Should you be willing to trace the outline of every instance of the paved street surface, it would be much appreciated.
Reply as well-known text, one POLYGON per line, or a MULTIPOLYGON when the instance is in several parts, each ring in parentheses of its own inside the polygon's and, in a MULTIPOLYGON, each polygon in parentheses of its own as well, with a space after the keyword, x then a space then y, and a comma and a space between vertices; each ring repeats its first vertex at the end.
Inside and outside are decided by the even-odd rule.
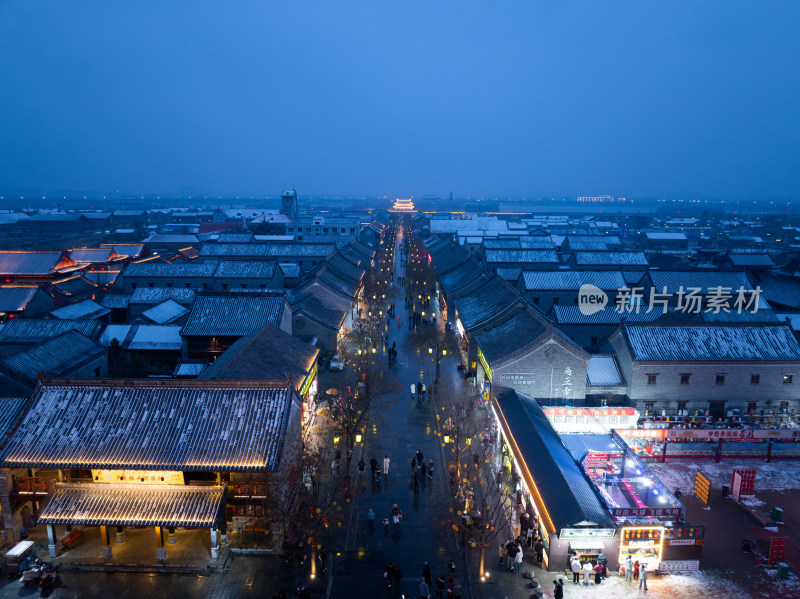
MULTIPOLYGON (((386 454, 391 460, 390 472, 377 484, 370 480, 368 467, 365 480, 359 482, 335 540, 329 544, 332 564, 327 573, 311 583, 297 565, 287 566, 281 557, 232 555, 224 572, 204 575, 130 573, 62 572, 59 586, 42 590, 42 595, 57 598, 148 599, 158 597, 205 598, 272 597, 276 591, 283 590, 288 598, 297 596, 291 590, 303 579, 315 597, 346 598, 419 597, 418 586, 426 560, 430 565, 434 582, 439 575, 446 576, 448 560, 454 560, 463 599, 527 599, 533 595, 529 581, 497 566, 497 543, 486 548, 486 566, 491 576, 485 583, 477 579, 479 549, 459 547, 450 523, 452 515, 441 437, 436 436, 437 397, 418 402, 410 393, 410 384, 422 381, 431 390, 435 373, 434 357, 424 348, 408 347, 409 310, 404 308, 404 290, 395 284, 390 302, 397 306, 396 318, 388 329, 390 343, 397 342, 398 363, 388 366, 385 353, 376 355, 390 368, 398 384, 398 391, 380 398, 370 413, 364 443, 355 449, 350 472, 356 481, 358 460, 362 456, 367 463, 374 455, 381 465, 386 454), (414 494, 410 460, 418 450, 435 463, 435 474, 414 494), (382 572, 389 561, 400 567, 404 576, 399 587, 388 590, 382 572), (405 515, 398 530, 384 528, 382 521, 396 502, 405 515), (375 526, 369 526, 367 515, 369 508, 375 512, 375 526), (397 328, 397 315, 402 318, 402 326, 397 328)), ((561 576, 565 583, 565 597, 649 597, 672 599, 687 597, 721 598, 734 597, 800 597, 800 586, 796 578, 782 583, 773 580, 762 588, 742 587, 747 577, 709 573, 650 577, 648 593, 613 576, 600 586, 573 585, 564 574, 547 573, 532 564, 527 551, 521 572, 531 572, 540 579, 546 597, 553 597, 553 581, 561 576)), ((457 370, 458 354, 450 350, 441 362, 441 387, 464 393, 475 393, 457 370)), ((1 580, 0 599, 38 596, 39 588, 25 589, 18 580, 1 580)), ((734 551, 740 540, 738 531, 736 539, 720 537, 718 543, 733 543, 734 551)), ((396 254, 394 280, 405 272, 396 254)), ((434 300, 426 311, 437 309, 437 322, 444 324, 434 300)), ((321 373, 323 380, 331 374, 321 373)), ((736 563, 747 569, 740 559, 736 563)))

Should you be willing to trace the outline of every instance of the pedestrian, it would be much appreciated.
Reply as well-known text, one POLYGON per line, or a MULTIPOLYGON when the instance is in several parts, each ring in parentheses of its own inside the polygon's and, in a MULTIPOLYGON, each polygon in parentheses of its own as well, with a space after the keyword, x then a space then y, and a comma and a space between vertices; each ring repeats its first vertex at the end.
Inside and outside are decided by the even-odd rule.
POLYGON ((554 581, 554 599, 563 599, 564 594, 563 589, 563 580, 559 578, 557 581, 554 581))
POLYGON ((426 582, 424 578, 422 578, 419 587, 420 599, 430 599, 430 587, 426 582))
POLYGON ((417 460, 415 455, 411 460, 411 468, 412 474, 416 473, 417 469, 417 460))
POLYGON ((594 573, 595 577, 595 584, 598 585, 602 583, 602 578, 603 566, 598 561, 593 568, 594 573))
POLYGON ((386 580, 387 588, 391 590, 392 586, 394 573, 394 567, 392 562, 388 562, 385 568, 384 575, 384 579, 386 580))
POLYGON ((516 544, 516 552, 514 564, 514 569, 515 573, 519 574, 521 566, 523 559, 523 552, 521 544, 516 544))
POLYGON ((448 572, 450 580, 454 579, 455 571, 456 569, 455 562, 451 559, 448 564, 448 572))
POLYGON ((410 387, 411 389, 412 398, 415 395, 416 391, 416 385, 412 383, 410 387))
POLYGON ((363 457, 359 460, 358 464, 359 474, 359 478, 363 478, 365 470, 366 463, 364 462, 363 457))
POLYGON ((506 552, 505 547, 501 542, 498 546, 498 551, 499 563, 497 567, 502 568, 503 564, 503 560, 505 556, 506 552))
POLYGON ((583 575, 583 585, 588 585, 589 583, 590 577, 593 571, 591 563, 587 559, 587 561, 583 563, 582 569, 583 575))
POLYGON ((397 504, 394 504, 391 513, 392 518, 394 527, 398 528, 402 519, 402 513, 399 508, 397 504))
POLYGON ((638 560, 635 560, 633 566, 633 576, 634 580, 639 580, 640 570, 640 564, 638 560))
POLYGON ((426 387, 423 383, 422 388, 422 392, 421 397, 422 395, 422 399, 424 402, 426 395, 426 387))
POLYGON ((446 580, 441 575, 437 580, 435 585, 436 591, 436 599, 443 599, 445 590, 447 585, 446 580))
POLYGON ((416 471, 413 476, 413 490, 416 495, 419 491, 420 485, 419 481, 418 474, 416 471))
POLYGON ((380 464, 378 464, 374 472, 374 481, 380 485, 381 475, 381 468, 380 464))
POLYGON ((335 457, 332 461, 331 465, 332 471, 332 475, 334 478, 338 477, 338 468, 339 464, 337 459, 335 457))
POLYGON ((346 454, 346 467, 348 474, 350 469, 352 454, 352 448, 348 448, 346 454))
POLYGON ((631 583, 633 572, 633 562, 632 557, 630 554, 626 556, 624 563, 625 576, 625 580, 627 583, 631 583))
POLYGON ((597 559, 598 563, 602 566, 602 571, 601 575, 603 579, 607 577, 607 559, 601 549, 598 555, 597 559))
POLYGON ((526 546, 530 548, 531 546, 532 548, 533 536, 533 532, 534 530, 532 526, 527 527, 526 536, 526 546))
POLYGON ((422 452, 419 448, 416 454, 416 457, 419 465, 421 466, 423 462, 424 457, 422 452))
POLYGON ((639 568, 639 587, 640 591, 643 587, 644 592, 648 590, 647 585, 647 571, 646 564, 642 563, 639 568))
POLYGON ((432 458, 430 461, 429 459, 428 470, 428 476, 432 481, 433 476, 434 466, 432 458))
POLYGON ((400 591, 401 581, 402 577, 402 573, 401 569, 399 565, 394 567, 393 576, 394 587, 394 591, 395 595, 399 595, 400 591))
POLYGON ((536 556, 537 562, 541 567, 543 560, 543 553, 544 547, 542 541, 538 537, 534 545, 534 549, 536 556))
POLYGON ((377 460, 375 456, 372 456, 371 461, 370 459, 370 463, 373 479, 375 476, 375 472, 378 464, 377 460))
POLYGON ((430 587, 431 584, 431 570, 430 566, 426 561, 423 568, 423 575, 422 573, 423 578, 430 587))
POLYGON ((375 516, 374 512, 372 508, 369 508, 367 516, 368 518, 368 525, 371 530, 374 526, 374 522, 375 516))
POLYGON ((390 463, 390 459, 387 454, 384 458, 383 463, 383 472, 385 476, 388 476, 390 463))
POLYGON ((510 571, 513 569, 513 565, 516 554, 516 548, 515 543, 510 539, 506 544, 506 552, 507 558, 506 565, 506 569, 510 571))
POLYGON ((573 555, 570 562, 570 568, 572 572, 573 576, 573 583, 577 585, 580 581, 581 566, 580 561, 577 555, 573 555))
POLYGON ((318 558, 320 562, 321 570, 323 573, 327 571, 327 549, 323 546, 319 549, 318 558))

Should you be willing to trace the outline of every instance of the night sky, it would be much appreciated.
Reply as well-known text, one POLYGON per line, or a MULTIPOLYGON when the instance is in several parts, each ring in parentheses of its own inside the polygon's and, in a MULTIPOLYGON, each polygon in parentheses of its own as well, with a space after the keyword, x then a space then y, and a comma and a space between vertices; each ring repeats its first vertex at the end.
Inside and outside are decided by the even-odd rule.
POLYGON ((88 190, 171 194, 187 188, 209 194, 277 194, 287 184, 304 194, 351 195, 564 196, 608 194, 633 197, 800 198, 800 3, 795 1, 537 2, 532 1, 290 2, 22 2, 0 2, 0 190, 88 190))

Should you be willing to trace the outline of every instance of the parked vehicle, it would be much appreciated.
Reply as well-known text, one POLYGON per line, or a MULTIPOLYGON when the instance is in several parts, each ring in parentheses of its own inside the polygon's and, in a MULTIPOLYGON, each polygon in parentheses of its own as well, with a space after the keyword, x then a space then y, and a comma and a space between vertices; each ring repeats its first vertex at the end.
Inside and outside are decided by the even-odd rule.
POLYGON ((331 360, 329 368, 332 371, 336 371, 338 372, 343 370, 345 365, 345 361, 343 356, 339 355, 335 355, 331 360))

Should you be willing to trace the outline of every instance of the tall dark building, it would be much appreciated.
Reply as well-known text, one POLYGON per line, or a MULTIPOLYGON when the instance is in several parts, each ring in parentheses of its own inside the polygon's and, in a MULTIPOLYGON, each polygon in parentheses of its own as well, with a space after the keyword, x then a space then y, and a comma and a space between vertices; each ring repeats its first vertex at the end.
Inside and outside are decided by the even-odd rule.
POLYGON ((297 194, 295 190, 286 190, 281 195, 282 205, 281 212, 293 220, 296 220, 298 216, 298 205, 297 194))

